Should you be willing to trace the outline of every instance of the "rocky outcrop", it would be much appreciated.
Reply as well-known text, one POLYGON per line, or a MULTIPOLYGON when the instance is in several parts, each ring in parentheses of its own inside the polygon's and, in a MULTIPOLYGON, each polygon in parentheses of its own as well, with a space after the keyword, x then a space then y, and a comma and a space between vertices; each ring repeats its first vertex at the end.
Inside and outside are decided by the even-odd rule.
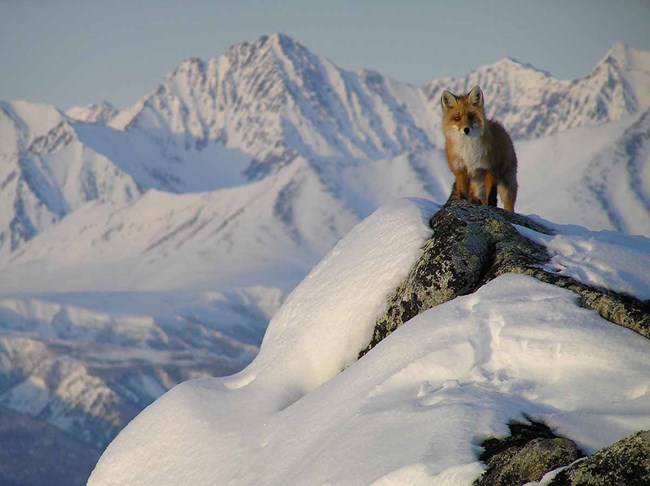
POLYGON ((642 431, 625 438, 587 458, 575 463, 558 473, 550 483, 551 486, 606 486, 610 485, 643 486, 650 485, 650 431, 642 431))
POLYGON ((650 302, 640 300, 628 295, 616 293, 606 289, 586 285, 571 278, 547 271, 542 266, 550 260, 545 248, 522 236, 513 225, 518 225, 546 234, 552 234, 552 230, 524 216, 491 207, 485 207, 461 201, 454 201, 445 206, 431 218, 433 236, 424 244, 422 257, 405 280, 389 299, 386 310, 376 323, 372 340, 360 354, 361 357, 402 324, 425 310, 461 295, 470 294, 492 279, 507 273, 517 273, 530 275, 542 281, 574 291, 580 298, 581 305, 598 311, 602 317, 615 324, 624 326, 650 339, 650 302))
MULTIPOLYGON (((543 234, 553 234, 552 230, 526 217, 496 208, 479 206, 462 201, 453 201, 440 210, 431 219, 432 236, 425 244, 419 261, 389 299, 386 310, 376 323, 372 340, 360 353, 360 358, 401 325, 429 308, 475 291, 498 276, 508 273, 527 274, 540 280, 575 292, 581 306, 598 311, 604 319, 650 338, 650 302, 603 288, 586 285, 572 278, 548 271, 543 267, 551 260, 545 248, 521 235, 514 226, 522 226, 543 234)), ((552 484, 556 486, 599 485, 650 485, 650 432, 643 432, 623 440, 585 460, 575 462, 582 454, 570 439, 555 436, 544 424, 510 424, 511 436, 504 439, 487 439, 482 445, 484 451, 480 458, 489 468, 474 484, 497 486, 521 485, 531 481, 539 481, 547 472, 563 467, 568 467, 556 476, 552 484)))
POLYGON ((520 485, 532 481, 539 481, 547 472, 572 463, 583 455, 574 443, 568 439, 556 436, 546 425, 540 423, 533 422, 529 424, 513 423, 509 424, 511 435, 502 439, 491 438, 482 443, 483 451, 479 459, 488 465, 488 469, 480 478, 475 481, 475 486, 503 486, 520 485))
POLYGON ((486 463, 488 468, 482 476, 474 482, 474 486, 518 486, 533 481, 540 481, 545 474, 553 470, 556 476, 544 483, 550 486, 650 486, 650 431, 641 431, 623 439, 589 457, 583 457, 582 453, 570 439, 556 436, 545 424, 533 422, 529 424, 513 423, 509 424, 511 435, 502 439, 490 438, 482 442, 483 451, 480 456, 480 460, 486 463))

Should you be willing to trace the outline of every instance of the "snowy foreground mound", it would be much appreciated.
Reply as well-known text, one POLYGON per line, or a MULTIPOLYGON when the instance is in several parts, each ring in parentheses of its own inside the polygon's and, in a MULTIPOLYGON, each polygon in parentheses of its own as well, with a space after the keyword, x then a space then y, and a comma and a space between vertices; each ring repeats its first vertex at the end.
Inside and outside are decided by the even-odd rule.
MULTIPOLYGON (((357 362, 358 353, 370 342, 376 320, 385 308, 387 296, 397 287, 420 257, 422 245, 432 234, 428 222, 439 207, 425 200, 402 200, 375 212, 347 235, 291 294, 270 323, 258 357, 243 371, 230 377, 189 381, 171 390, 139 415, 108 447, 88 482, 92 485, 127 484, 278 484, 471 484, 486 467, 478 461, 479 443, 488 436, 507 436, 509 421, 531 418, 545 423, 589 454, 631 433, 650 426, 650 340, 602 319, 596 312, 577 306, 576 294, 522 275, 503 275, 473 293, 427 310, 396 330, 357 362)), ((592 280, 597 273, 606 284, 609 274, 647 288, 648 240, 630 238, 629 249, 641 258, 639 268, 616 273, 611 262, 589 266, 592 280)), ((552 253, 554 244, 560 254, 554 264, 580 261, 579 235, 585 237, 584 251, 598 250, 600 233, 575 232, 570 236, 544 242, 552 253)), ((606 244, 624 247, 626 242, 606 233, 606 244)))

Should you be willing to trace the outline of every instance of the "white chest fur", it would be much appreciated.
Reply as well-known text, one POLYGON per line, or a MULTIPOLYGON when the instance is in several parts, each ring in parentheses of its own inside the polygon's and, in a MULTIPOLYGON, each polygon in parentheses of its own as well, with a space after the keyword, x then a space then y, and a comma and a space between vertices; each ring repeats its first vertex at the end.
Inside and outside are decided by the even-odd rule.
POLYGON ((488 168, 487 159, 487 146, 478 133, 466 135, 458 130, 448 130, 447 134, 453 144, 455 158, 454 162, 458 169, 466 169, 469 174, 479 170, 488 168))

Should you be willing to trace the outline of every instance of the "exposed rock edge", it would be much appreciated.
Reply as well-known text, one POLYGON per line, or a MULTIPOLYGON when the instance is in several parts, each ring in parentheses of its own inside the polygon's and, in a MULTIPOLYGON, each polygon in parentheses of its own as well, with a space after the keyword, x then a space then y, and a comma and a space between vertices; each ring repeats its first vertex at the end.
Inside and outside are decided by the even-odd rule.
POLYGON ((603 318, 613 323, 630 329, 650 339, 650 301, 643 301, 632 296, 597 287, 584 284, 570 277, 560 275, 544 269, 544 265, 550 261, 550 257, 544 247, 521 235, 514 226, 518 225, 545 234, 553 234, 552 230, 527 217, 497 208, 480 206, 463 201, 452 201, 439 210, 429 221, 434 235, 423 245, 423 254, 408 276, 389 298, 385 313, 377 320, 371 341, 360 353, 360 358, 401 325, 417 315, 430 308, 460 296, 470 294, 496 277, 508 273, 516 273, 530 275, 544 282, 571 290, 577 294, 580 305, 598 311, 603 318))

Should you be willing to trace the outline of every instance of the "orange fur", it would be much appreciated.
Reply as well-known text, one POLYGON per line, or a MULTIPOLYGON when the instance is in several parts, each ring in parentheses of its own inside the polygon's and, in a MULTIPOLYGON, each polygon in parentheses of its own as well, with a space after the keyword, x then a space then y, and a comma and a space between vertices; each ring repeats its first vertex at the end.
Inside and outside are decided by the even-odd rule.
POLYGON ((441 100, 443 115, 442 125, 445 136, 445 151, 448 164, 455 177, 455 183, 450 199, 465 199, 478 204, 496 206, 496 191, 506 211, 513 211, 517 194, 517 182, 516 178, 517 160, 512 140, 502 125, 495 121, 486 119, 484 111, 483 95, 479 87, 475 87, 467 94, 458 97, 447 91, 443 92, 441 100))

